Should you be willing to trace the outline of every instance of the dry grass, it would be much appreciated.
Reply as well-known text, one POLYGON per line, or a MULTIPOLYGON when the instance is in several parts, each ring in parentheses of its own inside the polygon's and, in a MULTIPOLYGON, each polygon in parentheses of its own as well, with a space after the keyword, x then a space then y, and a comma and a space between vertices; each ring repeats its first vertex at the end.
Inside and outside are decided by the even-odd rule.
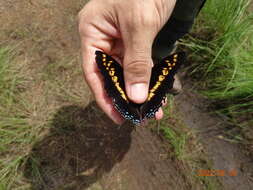
MULTIPOLYGON (((19 169, 24 167, 24 165, 28 159, 33 159, 29 153, 34 144, 43 137, 48 134, 50 127, 50 122, 53 118, 55 113, 60 110, 65 106, 73 105, 86 106, 91 100, 90 92, 84 82, 80 65, 78 36, 76 22, 76 16, 78 11, 85 1, 76 3, 55 1, 50 0, 42 2, 20 1, 7 1, 1 2, 1 6, 6 8, 0 10, 1 17, 0 22, 1 26, 0 39, 0 68, 1 72, 0 89, 0 100, 1 104, 0 109, 0 177, 0 189, 27 189, 29 185, 24 178, 22 173, 19 169)), ((31 170, 37 171, 35 165, 31 170)))

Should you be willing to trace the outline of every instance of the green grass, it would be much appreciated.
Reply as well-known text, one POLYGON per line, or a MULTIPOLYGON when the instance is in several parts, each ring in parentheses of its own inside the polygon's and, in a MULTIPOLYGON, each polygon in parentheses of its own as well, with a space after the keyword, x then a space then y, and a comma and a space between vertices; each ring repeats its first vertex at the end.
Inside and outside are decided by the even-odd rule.
MULTIPOLYGON (((72 102, 76 101, 81 102, 81 94, 78 98, 78 91, 74 89, 69 93, 66 89, 66 81, 62 81, 55 76, 50 74, 50 72, 56 69, 51 67, 44 71, 43 75, 37 76, 48 87, 44 87, 40 94, 36 94, 35 89, 31 91, 30 86, 37 83, 34 81, 28 85, 26 79, 25 73, 29 72, 25 69, 22 70, 23 65, 18 59, 17 52, 19 51, 14 48, 6 48, 0 47, 0 190, 26 189, 30 189, 31 184, 28 181, 35 177, 38 183, 43 184, 43 182, 39 168, 38 158, 31 153, 31 149, 44 135, 50 126, 47 124, 57 107, 55 104, 52 108, 51 101, 55 103, 52 99, 55 96, 65 101, 70 99, 72 102), (32 98, 28 96, 29 93, 33 94, 32 98), (27 169, 29 163, 29 171, 26 171, 27 169), (73 95, 70 93, 72 92, 76 93, 73 95), (32 176, 23 176, 29 174, 32 176)), ((64 61, 57 65, 66 65, 64 61)), ((71 90, 70 82, 67 81, 69 86, 71 90)), ((81 87, 79 89, 84 91, 81 87)), ((72 62, 68 64, 73 64, 72 62)), ((78 75, 78 73, 73 74, 78 75)))
POLYGON ((7 106, 7 108, 10 108, 10 106, 14 100, 14 95, 13 97, 14 91, 14 87, 16 82, 15 78, 12 78, 11 75, 12 72, 8 63, 10 59, 9 54, 10 54, 10 50, 7 48, 1 48, 0 51, 0 90, 1 94, 0 99, 0 105, 1 105, 0 109, 2 110, 4 107, 3 105, 7 106))
MULTIPOLYGON (((40 160, 37 156, 31 153, 34 146, 49 132, 52 127, 51 123, 56 111, 65 105, 81 105, 86 104, 83 97, 89 97, 84 87, 80 87, 83 83, 82 76, 77 68, 75 60, 60 61, 53 65, 45 65, 42 71, 34 75, 33 71, 29 70, 29 63, 23 61, 19 54, 20 49, 16 48, 5 48, 0 46, 0 190, 31 189, 34 185, 36 180, 36 184, 44 185, 45 182, 43 181, 40 160)), ((76 123, 80 121, 75 118, 76 123)), ((64 124, 69 123, 67 120, 64 124)))
POLYGON ((27 146, 33 141, 34 136, 33 129, 28 123, 22 111, 22 104, 19 100, 19 89, 23 79, 19 74, 17 66, 14 67, 14 50, 9 48, 0 48, 0 119, 0 185, 0 189, 6 190, 7 189, 13 189, 14 185, 22 185, 18 182, 21 177, 18 170, 23 164, 27 158, 28 149, 26 150, 27 146))
POLYGON ((34 74, 29 68, 29 63, 23 62, 23 58, 19 56, 20 49, 16 48, 5 48, 0 46, 0 190, 29 189, 35 184, 31 181, 36 179, 36 183, 44 185, 41 172, 39 159, 35 155, 31 154, 31 150, 37 142, 39 142, 47 133, 51 127, 50 121, 54 117, 54 113, 62 106, 71 104, 82 105, 87 103, 83 100, 86 96, 89 101, 88 94, 85 89, 80 71, 72 65, 76 65, 76 60, 71 60, 66 58, 66 61, 60 61, 54 64, 44 66, 41 71, 34 74))
POLYGON ((169 95, 168 99, 169 105, 162 111, 164 111, 164 115, 165 117, 159 123, 159 131, 161 131, 164 137, 167 139, 171 146, 173 151, 173 156, 181 161, 184 157, 186 152, 185 147, 186 147, 187 133, 183 130, 185 129, 181 121, 175 113, 174 114, 173 97, 169 95))
MULTIPOLYGON (((223 113, 233 118, 232 119, 253 113, 253 29, 253 15, 247 10, 250 0, 233 0, 229 1, 209 0, 206 4, 192 32, 182 43, 192 52, 190 58, 194 63, 191 70, 191 75, 196 78, 200 87, 202 93, 212 99, 217 101, 219 105, 219 110, 223 113)), ((248 121, 251 119, 248 116, 248 121)))

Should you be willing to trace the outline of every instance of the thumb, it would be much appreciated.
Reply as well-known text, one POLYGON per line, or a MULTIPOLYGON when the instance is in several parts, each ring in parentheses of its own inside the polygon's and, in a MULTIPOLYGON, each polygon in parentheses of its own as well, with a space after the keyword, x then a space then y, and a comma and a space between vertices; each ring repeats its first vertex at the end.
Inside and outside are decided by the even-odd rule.
POLYGON ((152 66, 153 65, 151 57, 151 50, 153 39, 147 40, 147 38, 144 39, 144 37, 140 35, 133 35, 131 40, 129 42, 131 43, 125 43, 125 52, 123 64, 124 72, 124 78, 126 87, 126 91, 128 96, 130 100, 136 103, 142 103, 147 99, 150 79, 152 66))

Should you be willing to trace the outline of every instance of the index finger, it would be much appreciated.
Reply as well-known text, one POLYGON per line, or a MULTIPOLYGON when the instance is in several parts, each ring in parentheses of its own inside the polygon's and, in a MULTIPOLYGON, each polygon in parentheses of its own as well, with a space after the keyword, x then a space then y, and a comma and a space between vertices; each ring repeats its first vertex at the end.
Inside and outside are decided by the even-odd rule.
POLYGON ((95 62, 95 51, 98 49, 91 45, 90 45, 84 41, 81 46, 82 46, 81 50, 82 58, 82 65, 84 73, 84 77, 87 82, 87 83, 94 95, 97 103, 100 108, 116 123, 118 124, 122 124, 124 120, 121 116, 115 109, 111 100, 107 95, 105 91, 103 83, 103 79, 99 71, 95 62))

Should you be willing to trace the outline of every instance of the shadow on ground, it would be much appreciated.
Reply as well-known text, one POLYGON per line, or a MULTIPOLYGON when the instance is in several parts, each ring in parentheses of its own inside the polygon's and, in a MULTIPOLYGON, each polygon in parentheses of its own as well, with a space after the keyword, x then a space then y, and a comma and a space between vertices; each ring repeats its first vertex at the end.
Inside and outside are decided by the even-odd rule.
POLYGON ((50 125, 50 133, 34 146, 25 165, 24 175, 32 184, 34 190, 66 189, 71 190, 85 189, 101 178, 104 173, 108 173, 117 162, 121 161, 125 154, 130 149, 131 139, 130 135, 133 128, 122 126, 120 128, 114 125, 104 114, 100 112, 95 103, 92 103, 84 109, 77 106, 70 106, 62 107, 55 115, 50 125))

